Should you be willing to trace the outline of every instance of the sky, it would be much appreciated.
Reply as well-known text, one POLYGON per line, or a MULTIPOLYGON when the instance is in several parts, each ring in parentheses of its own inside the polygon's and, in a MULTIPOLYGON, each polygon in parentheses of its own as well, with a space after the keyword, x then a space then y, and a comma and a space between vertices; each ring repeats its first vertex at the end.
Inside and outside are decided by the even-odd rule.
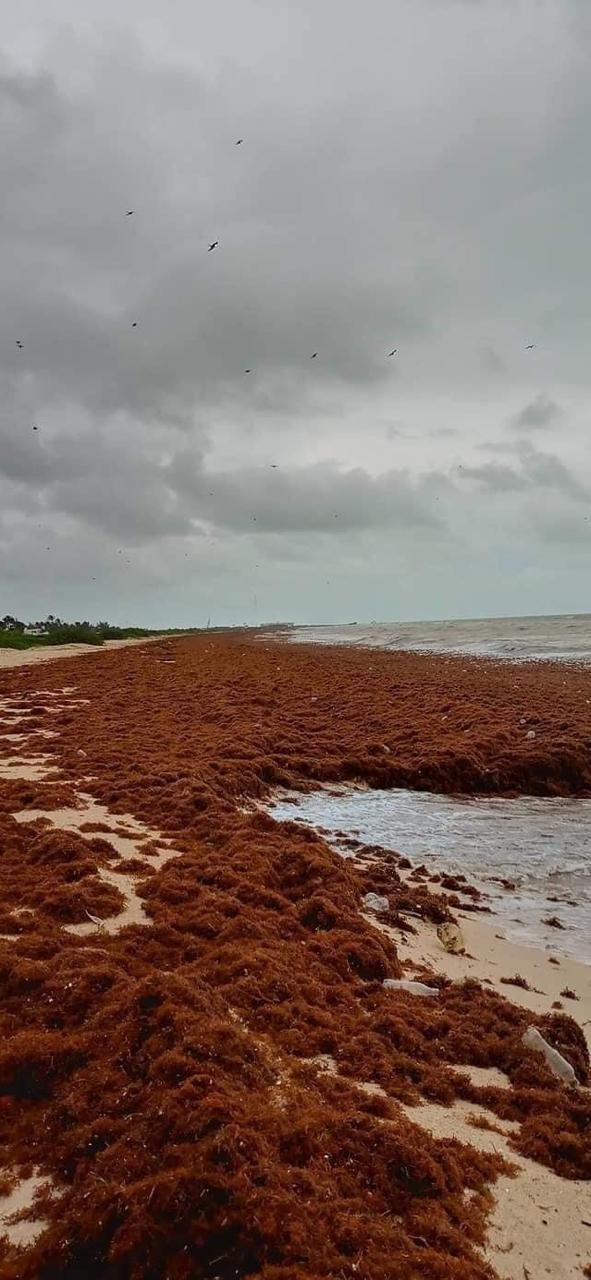
POLYGON ((190 0, 23 0, 4 12, 0 81, 0 615, 102 619, 148 626, 292 622, 382 621, 591 611, 591 308, 591 6, 587 0, 298 0, 221 0, 207 7, 190 0))

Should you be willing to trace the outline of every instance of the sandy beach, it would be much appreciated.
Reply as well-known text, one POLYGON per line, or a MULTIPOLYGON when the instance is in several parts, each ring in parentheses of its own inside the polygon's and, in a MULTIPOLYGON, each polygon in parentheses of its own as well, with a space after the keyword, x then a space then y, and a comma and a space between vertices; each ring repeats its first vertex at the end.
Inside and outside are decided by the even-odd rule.
POLYGON ((0 827, 3 855, 0 889, 0 1132, 4 1155, 0 1181, 0 1278, 10 1280, 55 1276, 263 1276, 267 1280, 319 1277, 486 1280, 583 1277, 591 1259, 591 1095, 589 1089, 591 970, 571 960, 514 944, 460 887, 447 891, 374 849, 343 860, 318 833, 272 820, 262 809, 277 787, 304 789, 326 782, 416 786, 445 791, 582 795, 590 792, 591 672, 415 655, 348 652, 205 636, 99 649, 94 664, 62 651, 0 674, 0 827), (573 1069, 576 1084, 566 1085, 522 1039, 534 1025, 573 1069), (448 954, 436 930, 446 920, 460 924, 465 954, 448 954), (433 987, 429 998, 386 985, 407 979, 433 987), (535 743, 516 730, 525 706, 537 725, 535 743), (387 912, 367 909, 367 893, 387 895, 387 912))
POLYGON ((79 657, 125 647, 152 643, 161 637, 143 637, 139 639, 135 638, 105 641, 101 646, 75 643, 50 646, 40 646, 22 650, 16 650, 0 647, 0 670, 49 662, 64 658, 79 657))

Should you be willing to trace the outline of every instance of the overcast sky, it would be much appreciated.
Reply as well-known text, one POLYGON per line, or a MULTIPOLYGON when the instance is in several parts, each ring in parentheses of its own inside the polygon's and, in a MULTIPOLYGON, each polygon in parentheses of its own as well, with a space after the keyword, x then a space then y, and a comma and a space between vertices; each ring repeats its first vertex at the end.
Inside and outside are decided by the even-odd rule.
POLYGON ((220 0, 207 6, 190 0, 23 0, 3 13, 3 55, 0 64, 0 380, 0 614, 105 618, 158 626, 284 620, 326 622, 588 611, 590 606, 591 500, 591 5, 588 0, 220 0))

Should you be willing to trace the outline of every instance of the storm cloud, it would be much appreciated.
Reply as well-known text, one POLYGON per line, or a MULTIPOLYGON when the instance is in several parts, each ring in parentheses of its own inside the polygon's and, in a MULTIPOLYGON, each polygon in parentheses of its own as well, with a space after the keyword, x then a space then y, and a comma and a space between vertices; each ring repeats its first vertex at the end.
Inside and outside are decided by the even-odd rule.
POLYGON ((284 618, 326 620, 484 614, 585 608, 588 576, 583 564, 591 477, 588 449, 590 366, 588 195, 584 182, 591 103, 591 25, 575 0, 500 6, 495 0, 377 0, 370 13, 347 1, 224 0, 202 12, 180 0, 166 12, 152 0, 78 8, 71 0, 31 0, 7 17, 0 73, 0 281, 0 590, 5 612, 82 614, 157 624, 284 618))

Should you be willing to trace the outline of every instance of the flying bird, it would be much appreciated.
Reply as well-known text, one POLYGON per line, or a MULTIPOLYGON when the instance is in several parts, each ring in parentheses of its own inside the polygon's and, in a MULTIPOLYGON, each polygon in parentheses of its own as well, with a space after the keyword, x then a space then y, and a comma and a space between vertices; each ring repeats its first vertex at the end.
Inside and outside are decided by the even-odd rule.
POLYGON ((209 244, 208 251, 209 252, 213 251, 214 249, 218 247, 219 243, 219 241, 217 240, 209 244))
POLYGON ((132 322, 132 323, 131 327, 133 328, 137 327, 137 322, 132 322))
POLYGON ((277 469, 278 465, 279 464, 270 464, 270 469, 277 469))
POLYGON ((310 357, 310 359, 313 359, 317 358, 318 352, 314 352, 310 357))
POLYGON ((247 369, 245 369, 244 372, 245 374, 249 374, 253 371, 249 368, 247 369))
POLYGON ((237 146, 242 144, 244 140, 243 138, 238 138, 240 139, 236 140, 235 145, 237 146))
POLYGON ((134 210, 130 210, 126 212, 126 216, 128 217, 133 215, 134 214, 134 210))
POLYGON ((388 357, 390 357, 397 353, 397 349, 393 349, 392 351, 388 353, 388 357))
POLYGON ((32 428, 33 431, 37 431, 38 429, 37 425, 33 425, 32 428))
POLYGON ((534 349, 535 345, 535 344, 531 343, 533 344, 529 344, 526 346, 526 350, 530 350, 534 349))
POLYGON ((21 351, 23 349, 23 345, 22 341, 18 340, 16 340, 17 349, 18 347, 21 351))

